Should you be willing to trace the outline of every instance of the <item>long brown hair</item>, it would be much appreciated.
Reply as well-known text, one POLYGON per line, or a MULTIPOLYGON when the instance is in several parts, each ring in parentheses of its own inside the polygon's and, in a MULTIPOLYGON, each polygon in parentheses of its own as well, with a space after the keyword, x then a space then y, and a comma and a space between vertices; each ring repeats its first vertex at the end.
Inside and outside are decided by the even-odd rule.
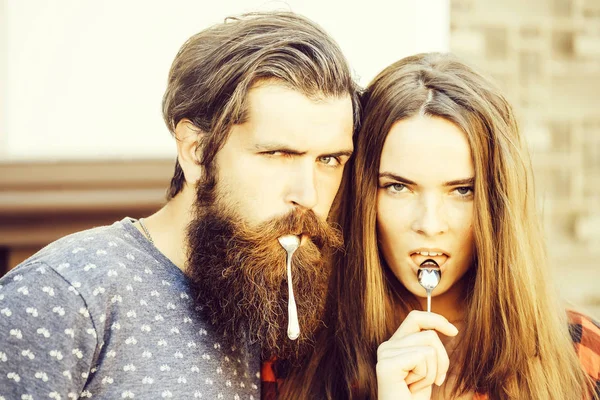
POLYGON ((347 249, 346 257, 338 259, 331 285, 328 328, 322 332, 312 357, 303 368, 294 371, 284 391, 284 398, 377 399, 377 387, 375 371, 377 346, 389 338, 410 311, 421 306, 390 272, 378 250, 376 228, 377 212, 376 205, 380 156, 388 133, 395 122, 418 114, 440 117, 452 122, 464 131, 469 141, 475 171, 474 228, 476 258, 467 278, 467 307, 461 345, 468 346, 469 352, 462 352, 456 366, 458 379, 453 395, 470 391, 489 394, 492 399, 532 399, 581 400, 589 391, 587 379, 574 351, 569 335, 565 312, 548 280, 548 268, 542 232, 537 215, 530 159, 510 105, 491 82, 452 56, 434 53, 407 57, 387 67, 370 83, 362 98, 364 119, 355 143, 355 155, 347 174, 344 203, 340 211, 347 249))
MULTIPOLYGON (((176 55, 169 73, 168 85, 163 98, 163 118, 172 134, 180 120, 188 118, 196 128, 205 133, 203 143, 197 147, 202 150, 198 161, 206 169, 205 176, 214 175, 210 169, 215 156, 225 142, 233 124, 244 123, 246 116, 245 101, 249 90, 256 81, 273 79, 311 98, 319 98, 325 96, 340 97, 351 96, 354 108, 354 122, 358 122, 358 92, 346 60, 336 42, 317 24, 301 15, 289 12, 262 12, 227 18, 225 22, 208 28, 189 38, 176 55)), ((177 162, 168 193, 168 199, 175 197, 182 189, 184 182, 183 171, 177 162)))

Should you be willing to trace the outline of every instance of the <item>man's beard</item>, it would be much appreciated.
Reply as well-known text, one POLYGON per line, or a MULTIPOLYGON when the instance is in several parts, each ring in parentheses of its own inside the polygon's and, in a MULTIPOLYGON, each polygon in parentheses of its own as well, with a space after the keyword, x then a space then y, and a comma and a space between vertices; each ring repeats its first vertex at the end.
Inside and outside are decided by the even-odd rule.
POLYGON ((303 355, 322 321, 331 267, 331 254, 342 247, 342 235, 340 231, 318 217, 311 211, 296 210, 283 217, 273 219, 252 229, 216 199, 211 206, 196 205, 197 215, 188 227, 187 235, 189 248, 186 272, 193 282, 199 304, 202 311, 231 344, 241 341, 260 344, 263 359, 277 358, 294 361, 303 355), (287 337, 288 311, 288 290, 286 270, 286 252, 278 242, 278 237, 289 234, 305 235, 309 238, 295 252, 292 258, 292 279, 301 335, 294 342, 287 337))

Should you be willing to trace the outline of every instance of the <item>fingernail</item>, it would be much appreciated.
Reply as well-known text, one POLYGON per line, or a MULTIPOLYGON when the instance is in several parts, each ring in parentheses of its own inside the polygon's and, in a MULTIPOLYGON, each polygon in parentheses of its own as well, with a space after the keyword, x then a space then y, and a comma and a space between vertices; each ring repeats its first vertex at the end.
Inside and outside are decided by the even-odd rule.
POLYGON ((436 383, 437 386, 441 386, 444 382, 446 378, 446 374, 444 374, 436 383))

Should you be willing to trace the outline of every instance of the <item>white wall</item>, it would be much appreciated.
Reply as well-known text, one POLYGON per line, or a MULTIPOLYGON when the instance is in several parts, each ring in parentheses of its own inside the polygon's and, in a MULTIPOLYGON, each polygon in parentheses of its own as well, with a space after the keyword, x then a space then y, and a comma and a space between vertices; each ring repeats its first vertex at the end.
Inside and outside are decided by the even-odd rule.
POLYGON ((363 86, 385 65, 412 53, 435 50, 447 52, 449 45, 449 0, 372 0, 359 2, 316 0, 273 2, 250 0, 175 1, 121 0, 0 0, 0 157, 0 161, 34 160, 172 157, 175 151, 173 141, 162 120, 160 107, 169 67, 178 49, 189 36, 212 24, 220 22, 227 16, 254 10, 283 9, 302 13, 319 23, 339 42, 363 86))
POLYGON ((6 0, 0 0, 0 162, 3 157, 3 155, 7 153, 8 149, 7 145, 8 135, 6 127, 6 120, 7 116, 6 105, 6 98, 8 94, 7 87, 7 80, 6 71, 8 62, 7 51, 7 34, 6 11, 6 0))

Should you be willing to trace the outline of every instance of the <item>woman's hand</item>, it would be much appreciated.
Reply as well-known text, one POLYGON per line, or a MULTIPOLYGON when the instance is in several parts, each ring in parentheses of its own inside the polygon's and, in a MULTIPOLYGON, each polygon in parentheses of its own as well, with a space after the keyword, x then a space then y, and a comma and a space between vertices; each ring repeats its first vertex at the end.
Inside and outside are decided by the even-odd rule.
POLYGON ((380 345, 377 352, 377 364, 376 368, 378 384, 378 400, 391 399, 415 400, 430 399, 433 384, 440 386, 444 382, 449 366, 449 359, 445 348, 440 340, 437 331, 447 336, 456 336, 458 332, 457 328, 441 315, 420 311, 412 311, 389 340, 380 345))

